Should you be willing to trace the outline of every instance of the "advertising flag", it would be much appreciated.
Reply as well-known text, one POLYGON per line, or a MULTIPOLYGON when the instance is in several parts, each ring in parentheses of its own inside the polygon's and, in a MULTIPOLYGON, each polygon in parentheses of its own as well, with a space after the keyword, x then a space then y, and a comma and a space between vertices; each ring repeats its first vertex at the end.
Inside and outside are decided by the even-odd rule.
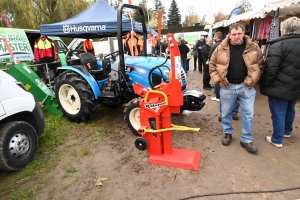
POLYGON ((234 9, 233 9, 229 16, 228 20, 230 20, 234 18, 236 16, 237 16, 240 11, 240 9, 242 8, 238 7, 234 9))
POLYGON ((206 24, 205 23, 205 19, 207 15, 206 13, 202 18, 202 25, 206 24))

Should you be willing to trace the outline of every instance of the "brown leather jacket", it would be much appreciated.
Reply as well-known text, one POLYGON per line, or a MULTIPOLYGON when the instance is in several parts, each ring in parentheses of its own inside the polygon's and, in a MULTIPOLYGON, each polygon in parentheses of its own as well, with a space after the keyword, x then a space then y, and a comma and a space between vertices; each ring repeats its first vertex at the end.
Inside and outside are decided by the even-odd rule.
MULTIPOLYGON (((246 42, 246 46, 243 55, 244 60, 248 70, 248 74, 244 80, 244 84, 250 89, 259 81, 264 65, 263 55, 258 45, 252 42, 248 36, 243 36, 246 42)), ((230 39, 226 38, 214 51, 211 57, 209 64, 209 72, 211 77, 216 85, 221 83, 228 87, 229 83, 226 76, 230 58, 230 52, 229 45, 230 39)))

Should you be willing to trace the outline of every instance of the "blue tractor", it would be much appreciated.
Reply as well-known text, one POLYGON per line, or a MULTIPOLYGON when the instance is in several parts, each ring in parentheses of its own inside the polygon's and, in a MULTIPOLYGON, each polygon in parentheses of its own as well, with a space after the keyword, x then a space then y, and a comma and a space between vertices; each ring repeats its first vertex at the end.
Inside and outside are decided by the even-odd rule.
MULTIPOLYGON (((144 18, 144 10, 137 6, 126 4, 122 4, 118 11, 118 25, 117 34, 119 50, 110 54, 106 55, 102 61, 98 61, 94 55, 90 53, 86 53, 75 50, 68 52, 67 58, 76 53, 79 59, 68 60, 68 66, 60 67, 57 72, 59 75, 55 78, 54 89, 57 102, 64 115, 78 123, 91 119, 97 108, 98 104, 113 105, 124 105, 124 119, 134 134, 138 134, 137 131, 140 125, 139 118, 139 102, 140 96, 134 93, 132 85, 137 82, 147 88, 155 89, 156 85, 169 80, 170 67, 170 63, 167 58, 142 56, 131 56, 124 54, 122 36, 122 9, 126 7, 138 10, 144 18)), ((192 110, 194 111, 201 110, 205 104, 205 95, 197 90, 186 91, 187 79, 186 72, 181 68, 182 91, 184 94, 184 104, 181 110, 192 110)), ((143 29, 144 55, 146 55, 146 44, 147 34, 145 22, 143 19, 143 29)))

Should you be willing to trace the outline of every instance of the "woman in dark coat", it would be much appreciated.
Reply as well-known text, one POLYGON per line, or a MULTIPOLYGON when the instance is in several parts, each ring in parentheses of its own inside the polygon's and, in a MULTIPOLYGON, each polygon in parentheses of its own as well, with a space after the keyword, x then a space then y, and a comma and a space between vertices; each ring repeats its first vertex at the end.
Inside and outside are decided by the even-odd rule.
POLYGON ((265 62, 265 66, 260 83, 260 90, 262 94, 268 96, 269 107, 272 115, 273 131, 272 136, 266 136, 267 141, 277 147, 282 147, 283 138, 289 138, 293 129, 293 123, 295 116, 295 106, 300 96, 300 19, 296 17, 292 17, 281 23, 281 37, 278 38, 269 42, 270 46, 265 62))

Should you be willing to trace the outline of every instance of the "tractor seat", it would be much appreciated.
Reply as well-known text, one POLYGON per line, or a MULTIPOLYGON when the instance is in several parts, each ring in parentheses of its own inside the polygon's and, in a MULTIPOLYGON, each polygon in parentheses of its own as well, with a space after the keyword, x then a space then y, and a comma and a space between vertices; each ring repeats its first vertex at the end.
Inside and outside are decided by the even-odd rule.
POLYGON ((82 65, 86 67, 91 74, 103 74, 103 69, 98 69, 97 64, 97 60, 96 58, 92 53, 88 52, 86 53, 82 53, 79 55, 80 59, 82 65))

